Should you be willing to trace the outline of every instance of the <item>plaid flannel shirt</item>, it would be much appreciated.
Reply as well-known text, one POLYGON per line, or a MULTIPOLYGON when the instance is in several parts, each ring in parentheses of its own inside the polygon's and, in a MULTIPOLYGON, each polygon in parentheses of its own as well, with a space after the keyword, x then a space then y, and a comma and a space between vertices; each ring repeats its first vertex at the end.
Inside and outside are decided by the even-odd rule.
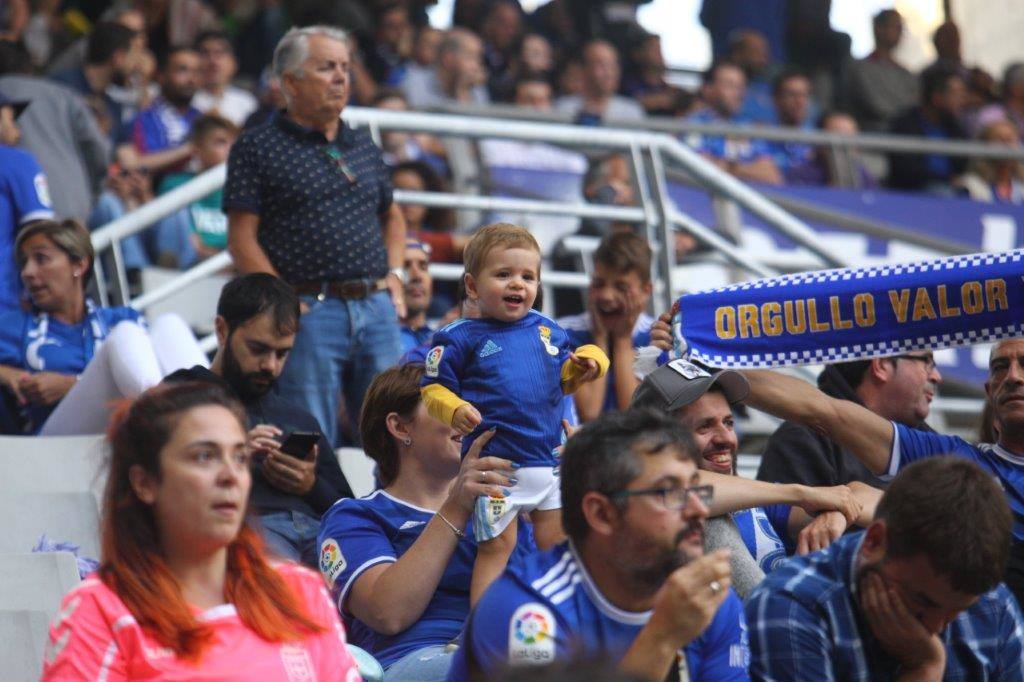
MULTIPOLYGON (((824 551, 789 560, 770 574, 748 597, 745 607, 750 633, 751 662, 750 675, 752 680, 874 681, 895 679, 900 673, 900 664, 880 647, 860 613, 855 579, 856 559, 864 533, 846 535, 824 551)), ((1021 680, 1024 651, 1024 627, 1018 605, 1006 586, 1001 583, 952 621, 941 634, 948 654, 944 680, 1021 680)))

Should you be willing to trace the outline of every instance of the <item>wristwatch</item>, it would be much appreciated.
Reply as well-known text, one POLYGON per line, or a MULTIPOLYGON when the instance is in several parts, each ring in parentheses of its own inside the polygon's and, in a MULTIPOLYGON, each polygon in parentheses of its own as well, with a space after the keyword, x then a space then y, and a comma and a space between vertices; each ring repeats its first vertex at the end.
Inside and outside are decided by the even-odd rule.
POLYGON ((407 273, 403 267, 396 267, 389 269, 389 274, 395 275, 403 286, 407 283, 407 273))

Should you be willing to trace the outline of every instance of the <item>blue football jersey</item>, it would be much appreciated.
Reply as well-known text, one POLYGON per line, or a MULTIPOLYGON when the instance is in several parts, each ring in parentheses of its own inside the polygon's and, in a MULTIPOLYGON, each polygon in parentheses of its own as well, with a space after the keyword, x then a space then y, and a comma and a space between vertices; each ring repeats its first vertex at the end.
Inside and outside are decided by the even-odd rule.
MULTIPOLYGON (((470 666, 479 667, 487 678, 507 665, 538 665, 573 657, 605 657, 615 661, 620 660, 650 617, 650 612, 626 612, 612 605, 599 591, 569 543, 564 543, 548 551, 532 555, 518 565, 511 565, 484 595, 474 610, 448 676, 450 682, 469 680, 470 666)), ((678 655, 671 679, 721 681, 748 680, 749 650, 746 623, 740 599, 731 591, 705 631, 678 655)))
POLYGON ((787 558, 788 544, 781 539, 787 537, 787 526, 791 509, 790 505, 780 505, 740 510, 730 514, 737 527, 747 549, 763 571, 768 574, 787 558))
MULTIPOLYGON (((471 522, 465 530, 466 536, 460 539, 433 596, 419 619, 403 632, 393 635, 379 634, 346 610, 346 600, 356 579, 372 566, 396 562, 413 544, 436 513, 412 505, 393 497, 383 490, 378 490, 361 499, 343 499, 333 505, 323 516, 318 534, 319 566, 345 622, 350 642, 369 651, 385 668, 418 648, 434 645, 443 645, 457 638, 469 613, 469 590, 476 548, 471 522)), ((518 562, 526 554, 535 550, 530 523, 519 523, 519 543, 509 563, 518 562)))
MULTIPOLYGON (((684 136, 684 141, 697 151, 715 158, 733 161, 740 163, 749 163, 769 154, 766 143, 762 140, 727 137, 697 133, 693 133, 684 136)), ((687 121, 699 123, 730 123, 737 124, 748 122, 738 118, 726 119, 710 108, 703 108, 686 117, 687 121)))
POLYGON ((561 385, 561 369, 572 347, 564 330, 552 320, 531 310, 523 319, 510 323, 489 319, 463 319, 452 323, 435 333, 432 347, 426 358, 423 385, 440 384, 474 406, 482 415, 482 423, 462 442, 464 455, 477 437, 494 426, 497 432, 486 447, 485 454, 505 458, 523 466, 552 467, 557 464, 557 449, 563 437, 561 421, 564 411, 564 396, 561 385))
MULTIPOLYGON (((45 371, 66 374, 81 374, 113 327, 124 320, 144 325, 144 319, 138 311, 127 307, 98 307, 88 300, 86 319, 75 325, 68 325, 53 319, 45 313, 30 313, 17 309, 0 311, 0 364, 23 368, 27 371, 45 371)), ((37 431, 56 406, 30 404, 25 409, 32 428, 37 431)))
POLYGON ((1014 454, 995 444, 972 445, 961 438, 921 431, 895 423, 893 451, 888 474, 895 475, 903 467, 926 457, 944 455, 954 455, 972 460, 995 477, 1004 491, 1014 517, 1013 535, 1016 541, 1024 541, 1024 456, 1014 454))
POLYGON ((0 309, 18 307, 21 288, 19 273, 13 250, 16 235, 20 226, 34 220, 54 218, 53 212, 45 174, 34 157, 24 150, 0 144, 0 309))
MULTIPOLYGON (((557 321, 565 330, 573 347, 594 343, 590 328, 590 317, 588 312, 582 314, 565 317, 557 321)), ((645 313, 641 313, 634 327, 632 340, 634 350, 650 345, 650 330, 655 319, 645 313)), ((601 411, 614 411, 619 409, 617 398, 614 373, 609 371, 605 379, 607 383, 606 397, 601 411)))

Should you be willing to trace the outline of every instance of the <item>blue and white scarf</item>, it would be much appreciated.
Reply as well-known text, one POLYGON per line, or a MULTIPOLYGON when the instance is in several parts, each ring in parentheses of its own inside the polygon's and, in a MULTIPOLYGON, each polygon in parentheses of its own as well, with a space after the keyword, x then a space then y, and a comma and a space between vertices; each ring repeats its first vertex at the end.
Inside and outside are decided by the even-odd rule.
POLYGON ((917 350, 931 350, 994 341, 1024 334, 1024 249, 1000 254, 983 253, 912 263, 801 273, 754 281, 681 296, 672 322, 676 357, 686 356, 709 366, 725 368, 762 368, 838 362, 895 355, 917 350))

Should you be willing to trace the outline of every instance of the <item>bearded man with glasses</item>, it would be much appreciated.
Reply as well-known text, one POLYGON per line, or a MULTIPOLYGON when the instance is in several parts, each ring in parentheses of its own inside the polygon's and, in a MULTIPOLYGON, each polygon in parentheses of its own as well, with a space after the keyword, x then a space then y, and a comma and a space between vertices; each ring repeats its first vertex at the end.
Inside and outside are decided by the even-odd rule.
POLYGON ((569 541, 510 566, 483 596, 470 616, 448 680, 491 679, 506 666, 541 665, 564 659, 604 659, 630 673, 650 679, 702 680, 746 680, 749 654, 742 604, 731 588, 728 552, 704 555, 704 524, 716 494, 697 465, 697 452, 688 431, 670 419, 653 411, 632 410, 602 415, 569 438, 561 458, 562 521, 569 541))

